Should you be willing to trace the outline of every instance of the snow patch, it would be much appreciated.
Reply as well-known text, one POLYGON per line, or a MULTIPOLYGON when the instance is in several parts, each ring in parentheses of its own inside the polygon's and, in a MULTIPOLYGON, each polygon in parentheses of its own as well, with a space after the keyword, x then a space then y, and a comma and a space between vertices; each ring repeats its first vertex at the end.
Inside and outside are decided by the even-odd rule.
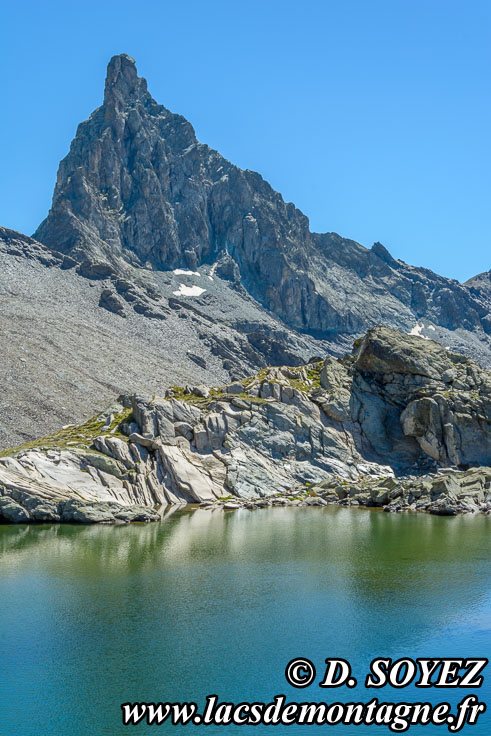
POLYGON ((435 331, 437 329, 434 326, 430 325, 429 324, 428 329, 435 331))
POLYGON ((414 327, 410 330, 409 334, 414 336, 418 336, 424 339, 429 339, 429 338, 422 335, 422 330, 425 328, 424 323, 421 323, 417 322, 414 327))
POLYGON ((187 286, 183 284, 179 284, 179 290, 172 292, 176 296, 199 296, 207 290, 195 285, 191 286, 187 286))
POLYGON ((180 275, 191 276, 191 275, 200 277, 201 275, 200 273, 196 271, 192 271, 188 269, 176 269, 173 271, 174 275, 180 275))

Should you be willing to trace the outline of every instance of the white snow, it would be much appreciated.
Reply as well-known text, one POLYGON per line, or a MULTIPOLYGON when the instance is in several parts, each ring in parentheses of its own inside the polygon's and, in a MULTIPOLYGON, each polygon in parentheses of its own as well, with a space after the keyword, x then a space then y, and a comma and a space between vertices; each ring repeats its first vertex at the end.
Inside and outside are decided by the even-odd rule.
POLYGON ((191 275, 200 277, 201 275, 200 273, 196 271, 192 271, 188 269, 176 269, 173 271, 174 275, 182 275, 191 276, 191 275))
POLYGON ((429 324, 428 329, 435 331, 437 329, 434 326, 430 325, 429 324))
POLYGON ((179 290, 172 292, 176 296, 199 296, 207 290, 195 285, 191 286, 187 286, 183 284, 179 284, 179 290))
POLYGON ((411 335, 418 336, 424 339, 429 339, 429 338, 422 335, 422 330, 425 328, 424 323, 421 323, 417 322, 414 327, 413 327, 409 333, 411 335))

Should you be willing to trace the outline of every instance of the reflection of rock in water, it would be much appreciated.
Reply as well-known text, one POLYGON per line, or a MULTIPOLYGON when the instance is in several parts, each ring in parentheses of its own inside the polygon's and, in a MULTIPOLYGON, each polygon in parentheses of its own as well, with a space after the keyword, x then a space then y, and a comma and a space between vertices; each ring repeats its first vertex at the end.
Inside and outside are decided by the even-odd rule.
MULTIPOLYGON (((490 564, 477 558, 489 557, 489 517, 447 519, 422 515, 392 515, 372 511, 334 508, 268 509, 261 512, 242 510, 230 514, 203 510, 179 511, 162 523, 118 528, 61 526, 0 529, 0 544, 3 550, 0 572, 0 658, 17 701, 5 704, 18 717, 17 700, 41 703, 51 723, 54 713, 45 706, 52 691, 59 702, 58 722, 82 703, 90 704, 83 719, 83 733, 117 733, 118 703, 127 700, 203 700, 210 689, 235 702, 252 693, 256 699, 281 691, 285 663, 298 652, 321 664, 326 656, 345 656, 352 662, 355 674, 364 673, 372 656, 446 656, 458 651, 459 641, 465 651, 476 651, 480 641, 473 641, 477 615, 488 611, 483 604, 490 564), (104 731, 97 725, 105 715, 104 731)), ((72 733, 70 724, 56 732, 72 733)))
MULTIPOLYGON (((392 515, 375 512, 332 507, 325 509, 269 509, 258 513, 244 510, 228 514, 200 509, 170 512, 162 523, 119 528, 62 526, 1 527, 0 544, 3 571, 12 575, 34 570, 64 580, 93 580, 95 597, 106 578, 139 580, 147 575, 170 575, 171 585, 167 593, 172 597, 172 587, 181 576, 186 579, 198 566, 206 579, 217 566, 223 566, 225 583, 234 570, 237 597, 246 595, 247 580, 257 569, 258 583, 266 596, 274 596, 275 586, 288 587, 290 578, 300 569, 305 570, 304 593, 313 595, 317 587, 332 588, 336 598, 350 599, 362 608, 365 600, 385 608, 391 599, 399 605, 410 605, 413 596, 421 600, 421 609, 417 615, 449 618, 465 604, 468 595, 478 595, 482 582, 482 560, 491 551, 488 535, 490 520, 485 517, 443 519, 425 515, 392 515), (436 603, 435 590, 439 590, 440 603, 436 603)), ((363 626, 369 628, 373 622, 364 621, 363 626)), ((85 595, 92 595, 90 586, 85 595)))

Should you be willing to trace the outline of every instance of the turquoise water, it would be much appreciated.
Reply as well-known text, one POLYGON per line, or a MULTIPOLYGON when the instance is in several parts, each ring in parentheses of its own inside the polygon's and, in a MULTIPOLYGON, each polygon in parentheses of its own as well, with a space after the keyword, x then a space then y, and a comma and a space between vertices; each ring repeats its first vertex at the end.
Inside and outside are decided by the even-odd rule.
MULTIPOLYGON (((372 657, 489 657, 491 636, 490 517, 443 518, 332 507, 229 512, 179 511, 160 524, 123 527, 31 526, 0 526, 0 735, 7 736, 118 736, 122 734, 187 733, 310 734, 328 726, 226 726, 122 726, 120 703, 127 701, 197 701, 201 706, 207 693, 217 693, 222 701, 268 701, 281 692, 291 701, 354 700, 421 700, 458 702, 471 691, 393 689, 387 687, 379 691, 344 688, 331 692, 315 685, 300 691, 286 684, 284 667, 292 657, 309 657, 317 666, 319 682, 325 657, 345 657, 361 684, 372 657)), ((465 726, 461 734, 491 735, 491 709, 473 727, 465 726)), ((341 735, 390 733, 386 728, 343 726, 332 729, 341 735)), ((489 702, 491 673, 488 666, 478 699, 489 702)), ((417 727, 408 733, 448 733, 446 727, 417 727)))

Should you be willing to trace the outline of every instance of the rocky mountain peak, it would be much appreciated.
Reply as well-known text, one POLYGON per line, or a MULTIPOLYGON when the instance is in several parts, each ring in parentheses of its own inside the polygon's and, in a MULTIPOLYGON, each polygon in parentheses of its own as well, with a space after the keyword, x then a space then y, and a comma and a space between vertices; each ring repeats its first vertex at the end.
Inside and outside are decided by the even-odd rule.
POLYGON ((104 99, 104 106, 117 108, 120 113, 128 103, 144 95, 147 91, 146 79, 138 77, 135 61, 132 57, 125 54, 121 54, 112 57, 108 64, 105 84, 104 99))
MULTIPOLYGON (((291 203, 287 203, 258 173, 237 168, 214 150, 198 142, 191 123, 157 103, 148 92, 145 80, 138 76, 134 60, 125 54, 113 57, 108 66, 104 102, 79 128, 68 153, 60 165, 51 211, 34 235, 38 241, 79 261, 105 262, 123 276, 129 266, 156 272, 210 267, 219 278, 226 262, 228 274, 235 274, 228 288, 241 291, 289 328, 330 342, 360 334, 376 324, 384 324, 427 337, 437 337, 457 349, 463 349, 489 363, 491 323, 490 293, 487 288, 461 284, 395 260, 380 242, 368 249, 335 233, 311 233, 308 218, 291 203)), ((217 302, 216 320, 224 318, 217 302)))

